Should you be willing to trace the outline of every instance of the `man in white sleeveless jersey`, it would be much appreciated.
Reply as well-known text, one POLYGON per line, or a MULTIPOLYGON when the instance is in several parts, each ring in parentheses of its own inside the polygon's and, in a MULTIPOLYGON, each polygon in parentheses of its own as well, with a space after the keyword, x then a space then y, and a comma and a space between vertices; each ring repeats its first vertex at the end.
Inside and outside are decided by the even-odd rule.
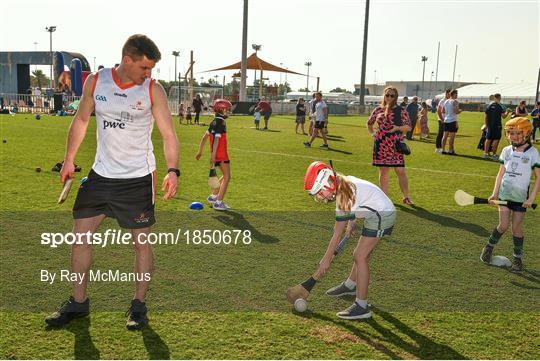
MULTIPOLYGON (((154 212, 156 181, 156 165, 151 137, 154 119, 163 139, 164 153, 168 171, 161 185, 165 200, 170 199, 176 194, 179 173, 178 166, 179 146, 167 101, 167 96, 162 86, 151 79, 151 71, 162 56, 153 41, 144 35, 137 34, 129 37, 122 49, 122 60, 118 67, 101 69, 96 73, 89 75, 84 85, 79 108, 70 126, 64 163, 60 174, 62 183, 73 177, 75 156, 85 136, 92 112, 96 114, 97 146, 95 160, 86 181, 80 186, 73 210, 74 224, 73 233, 82 235, 94 232, 106 217, 116 218, 120 227, 130 229, 135 250, 135 262, 133 274, 136 281, 135 294, 132 300, 126 327, 131 330, 142 329, 147 323, 146 295, 153 270, 153 254, 151 245, 146 242, 146 237, 150 232, 150 227, 155 223, 154 212)), ((71 257, 71 274, 81 275, 81 279, 73 284, 72 295, 57 311, 46 318, 46 323, 51 326, 64 326, 72 320, 89 315, 89 300, 86 291, 91 263, 91 246, 87 236, 81 236, 82 244, 73 243, 71 257)))

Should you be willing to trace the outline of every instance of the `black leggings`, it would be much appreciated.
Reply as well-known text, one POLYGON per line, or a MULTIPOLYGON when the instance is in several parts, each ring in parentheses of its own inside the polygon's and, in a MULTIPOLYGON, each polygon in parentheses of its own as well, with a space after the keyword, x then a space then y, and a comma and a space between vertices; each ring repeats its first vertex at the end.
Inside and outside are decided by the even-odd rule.
POLYGON ((438 121, 438 133, 436 139, 436 148, 438 149, 442 148, 442 140, 444 132, 444 122, 438 121))
POLYGON ((195 116, 194 120, 195 124, 199 124, 199 119, 200 111, 196 111, 195 114, 195 116))

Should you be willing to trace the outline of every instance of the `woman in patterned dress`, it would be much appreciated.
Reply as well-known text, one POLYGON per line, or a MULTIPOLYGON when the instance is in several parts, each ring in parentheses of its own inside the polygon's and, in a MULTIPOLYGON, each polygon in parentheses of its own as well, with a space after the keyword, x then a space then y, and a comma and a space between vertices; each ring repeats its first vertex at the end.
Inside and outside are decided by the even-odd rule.
POLYGON ((374 139, 373 158, 373 165, 379 167, 379 178, 380 188, 388 195, 389 177, 390 167, 393 167, 398 178, 399 185, 403 195, 403 203, 409 205, 414 204, 409 197, 408 180, 405 169, 404 158, 403 154, 399 153, 395 150, 395 143, 398 138, 402 142, 404 138, 402 133, 411 131, 409 116, 405 109, 400 110, 402 126, 394 125, 394 109, 397 105, 398 93, 396 88, 392 87, 386 87, 384 91, 384 96, 380 106, 374 109, 369 118, 367 123, 367 127, 370 134, 374 139), (378 129, 373 129, 376 122, 378 129))

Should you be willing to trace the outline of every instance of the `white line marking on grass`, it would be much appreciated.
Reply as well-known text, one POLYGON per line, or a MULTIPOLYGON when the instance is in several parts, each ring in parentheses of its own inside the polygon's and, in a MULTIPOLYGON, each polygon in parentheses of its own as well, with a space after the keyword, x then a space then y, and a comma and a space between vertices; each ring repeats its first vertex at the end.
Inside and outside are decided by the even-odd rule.
MULTIPOLYGON (((306 159, 315 160, 322 158, 320 157, 310 156, 286 153, 264 151, 250 150, 232 147, 228 147, 228 149, 235 150, 242 152, 253 153, 257 154, 270 155, 281 156, 306 159)), ((411 170, 435 173, 444 174, 463 176, 486 178, 493 179, 495 176, 491 176, 476 174, 455 172, 439 170, 419 168, 413 167, 406 167, 406 169, 411 170)), ((336 159, 332 159, 333 161, 361 165, 367 165, 371 166, 371 163, 364 163, 350 160, 336 159)), ((65 129, 51 128, 47 128, 46 131, 64 132, 67 136, 67 132, 65 129)), ((181 142, 181 144, 194 146, 198 147, 199 143, 193 143, 181 142)), ((29 128, 35 129, 35 127, 29 126, 23 124, 19 124, 18 127, 29 128)))
MULTIPOLYGON (((300 158, 315 160, 322 158, 318 157, 301 155, 285 153, 250 150, 243 149, 231 147, 227 149, 237 150, 243 152, 255 153, 260 154, 282 156, 300 158)), ((406 167, 406 169, 420 171, 438 173, 443 174, 458 175, 474 177, 493 178, 493 176, 489 176, 477 174, 464 173, 447 171, 430 169, 419 168, 413 167, 406 167)), ((332 159, 333 161, 340 162, 362 165, 367 165, 371 166, 371 163, 364 163, 355 161, 339 159, 332 159)), ((198 144, 188 143, 190 144, 199 146, 198 144)))

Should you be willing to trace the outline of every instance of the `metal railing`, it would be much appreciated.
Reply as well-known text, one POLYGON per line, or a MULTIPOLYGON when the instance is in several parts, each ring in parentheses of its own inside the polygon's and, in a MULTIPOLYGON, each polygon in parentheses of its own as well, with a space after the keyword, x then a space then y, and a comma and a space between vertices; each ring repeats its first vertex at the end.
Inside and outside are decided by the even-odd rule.
POLYGON ((68 105, 74 101, 80 99, 80 97, 63 94, 57 94, 53 97, 45 95, 15 94, 13 93, 0 93, 0 109, 7 109, 12 112, 33 113, 50 113, 54 112, 54 109, 58 109, 61 107, 55 107, 55 99, 62 102, 61 109, 65 110, 68 105))

